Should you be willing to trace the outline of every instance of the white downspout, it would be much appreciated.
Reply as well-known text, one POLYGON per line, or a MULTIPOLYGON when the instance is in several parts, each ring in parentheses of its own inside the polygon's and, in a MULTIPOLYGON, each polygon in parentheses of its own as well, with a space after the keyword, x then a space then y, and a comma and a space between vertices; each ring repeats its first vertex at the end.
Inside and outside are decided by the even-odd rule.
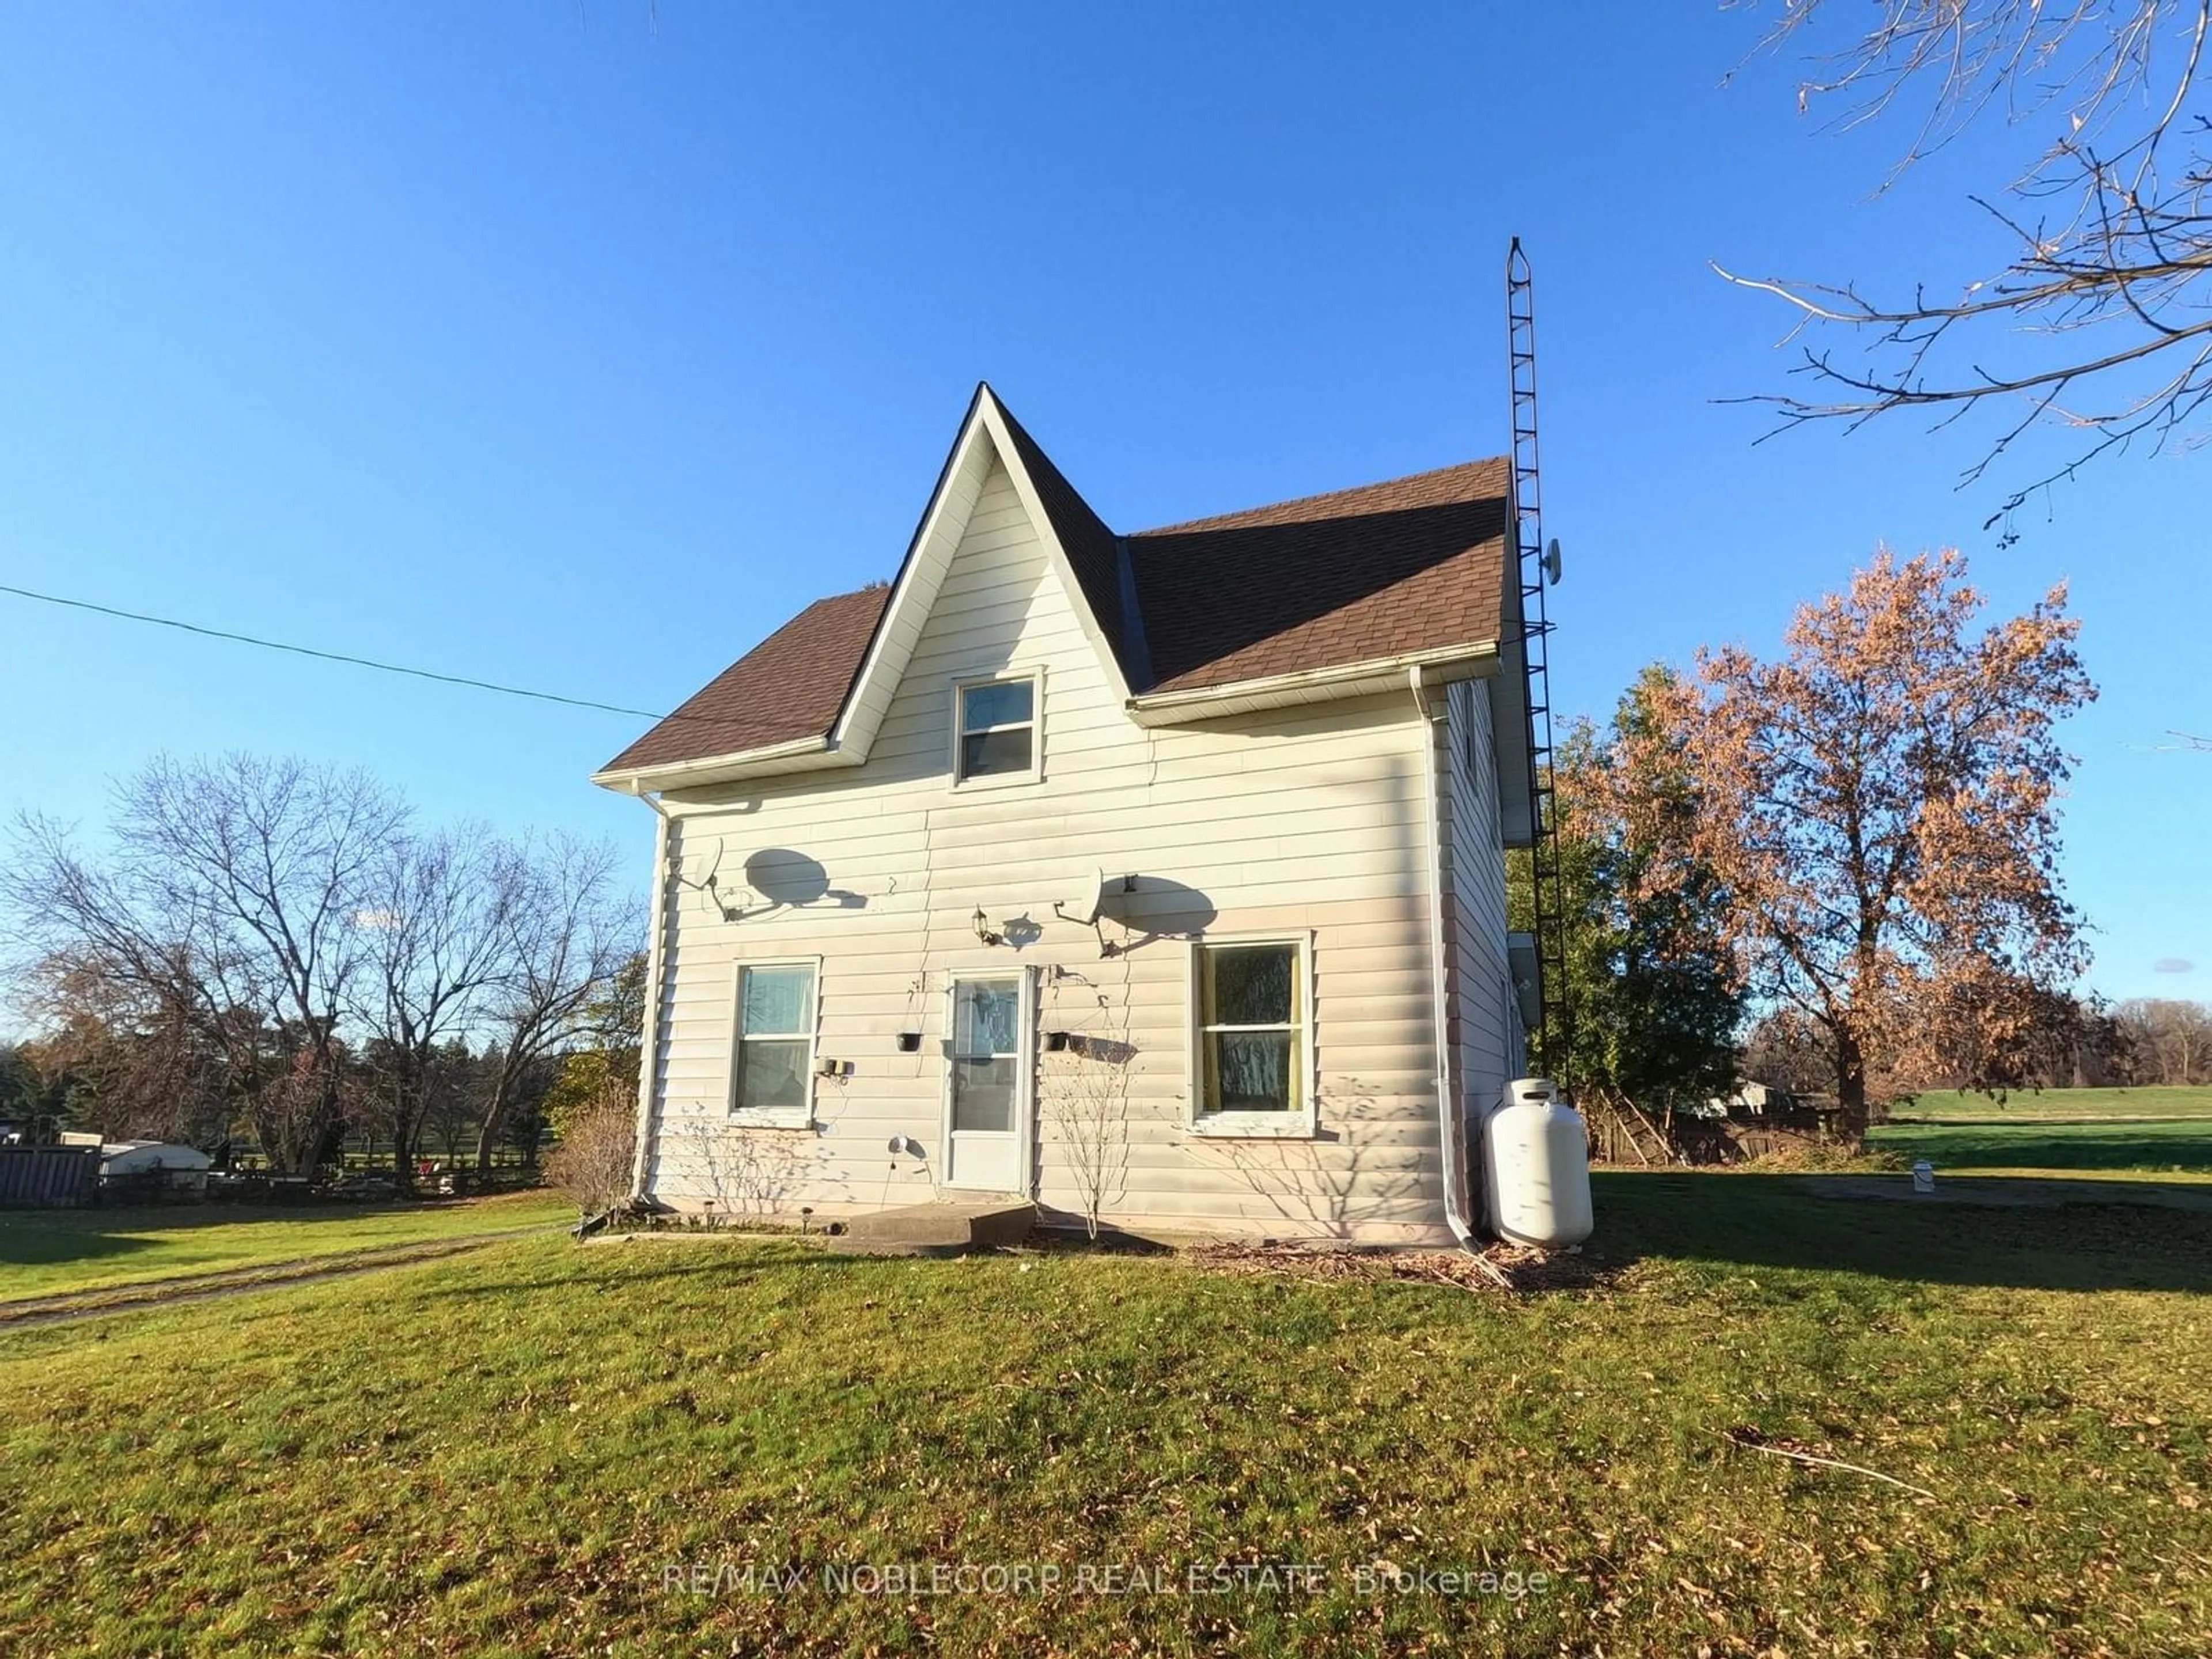
MULTIPOLYGON (((1456 1094, 1457 1063, 1450 1039, 1446 931, 1443 896, 1443 820, 1439 787, 1440 762, 1436 729, 1439 722, 1431 713, 1429 690, 1422 665, 1415 663, 1408 670, 1409 684, 1422 725, 1425 750, 1422 765, 1428 860, 1431 969, 1439 1139, 1447 1224, 1463 1248, 1474 1253, 1479 1247, 1468 1213, 1460 1176, 1472 1183, 1474 1165, 1465 1146, 1465 1129, 1456 1094)), ((1449 720, 1443 722, 1449 742, 1449 720)))
POLYGON ((664 961, 670 885, 667 864, 672 814, 654 797, 633 781, 629 790, 654 811, 656 821, 652 885, 652 927, 648 939, 646 990, 647 1007, 641 1037, 639 1099, 631 1197, 643 1198, 653 1142, 655 1112, 654 1093, 662 1027, 664 961))

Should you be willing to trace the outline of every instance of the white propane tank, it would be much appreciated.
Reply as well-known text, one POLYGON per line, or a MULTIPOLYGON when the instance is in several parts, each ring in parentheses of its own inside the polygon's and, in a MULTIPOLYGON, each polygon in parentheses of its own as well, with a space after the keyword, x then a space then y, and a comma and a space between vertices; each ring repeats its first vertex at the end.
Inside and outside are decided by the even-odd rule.
POLYGON ((1553 1083, 1546 1079, 1521 1079, 1506 1085, 1501 1102, 1483 1125, 1485 1184, 1492 1226, 1505 1240, 1544 1249, 1559 1249, 1589 1238, 1594 1225, 1584 1123, 1577 1112, 1557 1099, 1553 1083))

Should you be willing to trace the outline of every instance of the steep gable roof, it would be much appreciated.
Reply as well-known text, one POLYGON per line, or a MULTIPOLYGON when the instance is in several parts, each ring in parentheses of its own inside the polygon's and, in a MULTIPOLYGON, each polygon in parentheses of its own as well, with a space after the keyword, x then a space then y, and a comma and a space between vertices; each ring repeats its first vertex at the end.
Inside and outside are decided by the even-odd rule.
MULTIPOLYGON (((810 740, 820 750, 840 749, 856 711, 878 698, 919 605, 925 612, 965 510, 948 483, 998 447, 1079 594, 1082 610, 1131 695, 1209 691, 1251 681, 1495 649, 1505 628, 1510 468, 1504 459, 1478 461, 1129 535, 1117 537, 985 385, 980 387, 896 582, 812 604, 611 762, 599 776, 609 784, 675 767, 699 766, 810 740)), ((861 730, 852 754, 817 756, 817 762, 864 759, 869 732, 861 730)))
POLYGON ((1133 672, 1127 642, 1129 631, 1122 605, 1120 550, 1115 536, 1002 404, 998 407, 1007 431, 1093 615, 1121 663, 1127 683, 1135 686, 1144 676, 1133 672))

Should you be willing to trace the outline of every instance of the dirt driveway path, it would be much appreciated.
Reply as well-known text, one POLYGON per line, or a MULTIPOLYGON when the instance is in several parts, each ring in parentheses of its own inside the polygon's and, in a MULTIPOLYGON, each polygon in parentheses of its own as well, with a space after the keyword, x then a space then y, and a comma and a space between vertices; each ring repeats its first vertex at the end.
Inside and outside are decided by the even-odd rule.
POLYGON ((555 1224, 379 1247, 136 1282, 130 1284, 0 1302, 0 1333, 64 1323, 421 1263, 514 1238, 567 1231, 565 1224, 555 1224))

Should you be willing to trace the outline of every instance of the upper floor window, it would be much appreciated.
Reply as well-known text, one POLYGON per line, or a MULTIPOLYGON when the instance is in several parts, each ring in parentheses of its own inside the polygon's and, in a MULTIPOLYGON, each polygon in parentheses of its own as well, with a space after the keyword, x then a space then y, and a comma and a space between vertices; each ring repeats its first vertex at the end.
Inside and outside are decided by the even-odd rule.
POLYGON ((1035 674, 963 682, 956 685, 956 785, 979 780, 1033 780, 1038 774, 1037 710, 1040 682, 1035 674))

